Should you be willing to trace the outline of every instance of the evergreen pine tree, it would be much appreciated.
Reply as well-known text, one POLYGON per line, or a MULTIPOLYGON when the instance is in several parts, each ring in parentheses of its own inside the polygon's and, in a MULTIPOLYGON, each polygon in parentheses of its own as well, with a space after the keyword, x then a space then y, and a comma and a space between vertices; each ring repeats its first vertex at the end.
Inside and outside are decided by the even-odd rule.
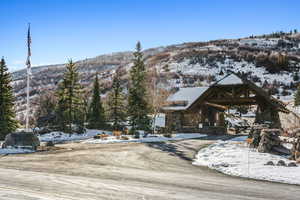
POLYGON ((125 123, 126 117, 126 111, 124 100, 125 99, 123 94, 122 91, 120 76, 120 75, 119 71, 117 71, 113 79, 112 90, 109 95, 108 103, 109 111, 109 117, 112 122, 112 126, 113 130, 122 130, 123 126, 124 121, 125 123))
POLYGON ((0 139, 3 140, 7 134, 11 133, 11 132, 15 131, 18 125, 16 120, 15 119, 14 102, 13 104, 14 99, 12 86, 11 85, 11 77, 7 67, 6 66, 4 58, 2 58, 0 62, 0 139))
POLYGON ((223 70, 221 69, 219 73, 220 76, 223 76, 224 74, 223 70))
POLYGON ((168 64, 164 65, 163 68, 164 72, 169 72, 170 71, 169 66, 168 64))
POLYGON ((295 81, 295 82, 299 81, 299 74, 297 73, 295 73, 293 77, 293 81, 295 81))
POLYGON ((56 122, 59 130, 69 133, 71 133, 74 131, 78 132, 78 133, 83 131, 85 115, 84 117, 84 104, 82 96, 82 87, 79 82, 79 75, 78 70, 75 64, 70 60, 66 67, 66 71, 63 77, 63 81, 59 84, 57 92, 58 100, 56 111, 56 122), (72 125, 75 125, 76 130, 74 130, 72 125))
POLYGON ((299 85, 296 92, 294 101, 294 105, 296 106, 300 106, 300 85, 299 85))
POLYGON ((67 106, 66 99, 65 88, 67 87, 66 83, 67 82, 63 80, 60 84, 59 82, 58 88, 56 92, 57 98, 58 99, 57 104, 55 111, 55 119, 56 117, 55 124, 57 130, 65 132, 69 132, 71 131, 67 129, 68 120, 67 119, 67 106))
POLYGON ((151 126, 151 122, 149 117, 150 109, 149 105, 147 101, 147 94, 145 82, 146 78, 146 71, 143 57, 143 53, 141 51, 141 45, 139 41, 136 46, 136 51, 134 52, 134 56, 133 65, 130 72, 130 84, 128 102, 128 112, 130 120, 130 123, 132 127, 132 131, 139 130, 144 130, 149 131, 151 126))
POLYGON ((89 124, 88 127, 94 129, 103 129, 106 127, 105 120, 104 110, 102 104, 100 94, 100 88, 99 83, 98 76, 96 76, 93 87, 93 93, 92 100, 89 107, 88 116, 88 120, 87 120, 89 124))

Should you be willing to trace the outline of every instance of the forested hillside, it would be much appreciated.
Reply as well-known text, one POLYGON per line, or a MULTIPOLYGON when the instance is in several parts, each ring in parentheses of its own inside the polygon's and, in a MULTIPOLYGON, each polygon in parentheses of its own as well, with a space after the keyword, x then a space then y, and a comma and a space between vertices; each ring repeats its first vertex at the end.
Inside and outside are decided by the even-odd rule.
MULTIPOLYGON (((228 71, 232 71, 243 74, 256 83, 268 90, 270 94, 283 98, 291 98, 295 91, 299 77, 298 73, 300 65, 300 35, 296 30, 287 33, 281 32, 258 36, 251 36, 247 38, 219 40, 204 42, 194 42, 155 48, 144 50, 144 56, 147 70, 149 73, 149 81, 154 81, 155 85, 162 88, 170 90, 173 88, 204 85, 208 85, 225 75, 228 71)), ((121 82, 126 89, 128 77, 128 72, 132 65, 133 56, 131 51, 103 55, 75 62, 79 71, 81 84, 87 88, 91 89, 95 75, 98 74, 101 87, 101 91, 103 96, 112 88, 112 76, 118 68, 121 72, 121 82)), ((55 65, 40 66, 32 68, 31 95, 33 105, 35 105, 39 95, 56 89, 58 83, 61 81, 65 67, 64 63, 55 65)), ((22 120, 24 116, 25 105, 26 69, 13 72, 13 84, 16 97, 18 118, 22 120)))

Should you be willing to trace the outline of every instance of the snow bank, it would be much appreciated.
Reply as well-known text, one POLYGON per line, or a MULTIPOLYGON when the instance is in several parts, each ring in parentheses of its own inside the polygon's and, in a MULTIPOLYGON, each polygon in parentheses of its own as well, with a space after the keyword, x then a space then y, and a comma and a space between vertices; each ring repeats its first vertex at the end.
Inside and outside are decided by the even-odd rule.
POLYGON ((161 135, 152 136, 152 135, 149 136, 145 138, 136 139, 131 136, 128 136, 129 139, 127 140, 120 140, 113 136, 108 137, 106 140, 96 139, 90 139, 83 142, 84 143, 102 144, 109 143, 119 143, 138 142, 143 143, 156 142, 160 142, 171 141, 189 139, 194 139, 208 136, 204 134, 194 133, 178 133, 180 134, 175 134, 172 138, 168 138, 161 135))
POLYGON ((75 134, 77 133, 71 134, 69 134, 61 132, 53 132, 45 134, 38 136, 41 142, 45 142, 50 141, 57 142, 72 141, 88 139, 98 134, 104 133, 109 135, 113 134, 111 132, 107 131, 97 130, 89 129, 85 132, 87 133, 79 134, 75 134))
POLYGON ((207 136, 207 135, 196 133, 189 133, 191 134, 184 133, 180 133, 173 136, 175 137, 170 138, 164 137, 161 135, 148 135, 148 137, 139 139, 136 139, 131 136, 126 136, 130 139, 128 140, 122 140, 118 139, 114 136, 112 136, 112 132, 108 131, 96 130, 88 129, 86 133, 82 134, 69 134, 61 132, 53 132, 46 134, 38 136, 41 142, 53 141, 54 142, 76 141, 85 140, 83 143, 111 143, 132 142, 160 142, 172 140, 179 140, 186 139, 199 138, 207 136), (92 138, 96 135, 102 133, 106 133, 104 134, 110 135, 106 140, 96 139, 92 138))
POLYGON ((294 167, 274 166, 264 165, 269 161, 273 161, 276 165, 279 160, 282 160, 286 163, 290 163, 291 161, 281 156, 264 153, 260 153, 253 149, 248 148, 245 142, 240 142, 246 138, 244 137, 240 137, 229 141, 220 141, 205 148, 200 150, 197 155, 193 163, 194 165, 205 166, 219 171, 225 174, 242 177, 286 183, 293 184, 300 184, 300 167, 294 167))
POLYGON ((3 154, 18 154, 31 153, 35 151, 27 149, 15 148, 1 148, 0 151, 1 156, 3 154))

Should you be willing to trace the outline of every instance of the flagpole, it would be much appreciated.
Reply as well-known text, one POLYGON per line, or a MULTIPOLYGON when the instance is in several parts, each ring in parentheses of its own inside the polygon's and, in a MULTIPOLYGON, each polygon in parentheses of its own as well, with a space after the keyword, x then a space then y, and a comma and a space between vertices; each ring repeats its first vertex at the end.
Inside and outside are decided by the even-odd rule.
POLYGON ((26 93, 27 93, 26 103, 27 101, 26 106, 26 132, 30 132, 29 127, 29 113, 30 105, 30 101, 29 97, 30 91, 29 86, 30 88, 30 79, 29 70, 30 64, 27 64, 27 89, 26 93))
POLYGON ((29 126, 29 122, 30 106, 30 85, 31 67, 31 49, 30 45, 31 45, 30 26, 30 22, 28 25, 27 43, 28 51, 26 66, 27 64, 27 87, 26 91, 27 95, 26 102, 26 132, 30 132, 29 126))
MULTIPOLYGON (((29 76, 27 71, 27 95, 26 102, 27 100, 26 107, 26 132, 29 132, 29 87, 30 85, 29 80, 29 76)), ((28 72, 28 69, 27 70, 28 72)))

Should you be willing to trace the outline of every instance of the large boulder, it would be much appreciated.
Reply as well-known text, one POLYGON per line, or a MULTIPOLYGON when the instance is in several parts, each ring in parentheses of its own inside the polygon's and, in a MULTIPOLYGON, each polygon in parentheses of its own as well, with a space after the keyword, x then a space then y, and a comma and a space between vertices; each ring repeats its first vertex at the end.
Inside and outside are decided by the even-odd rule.
POLYGON ((285 162, 283 160, 279 160, 277 164, 277 166, 287 166, 285 162))
POLYGON ((297 164, 294 162, 290 162, 289 164, 288 162, 288 167, 297 167, 297 164))
POLYGON ((265 153, 273 153, 281 155, 290 155, 291 153, 291 151, 284 146, 283 146, 281 141, 279 137, 282 133, 283 132, 279 129, 263 129, 261 134, 261 138, 257 150, 258 148, 258 152, 265 153))
POLYGON ((273 161, 269 161, 264 165, 274 166, 275 165, 273 161))
POLYGON ((39 138, 34 134, 30 132, 18 132, 14 133, 11 133, 7 135, 4 142, 2 146, 4 148, 10 147, 17 148, 29 148, 34 150, 38 149, 37 148, 40 144, 39 138))

